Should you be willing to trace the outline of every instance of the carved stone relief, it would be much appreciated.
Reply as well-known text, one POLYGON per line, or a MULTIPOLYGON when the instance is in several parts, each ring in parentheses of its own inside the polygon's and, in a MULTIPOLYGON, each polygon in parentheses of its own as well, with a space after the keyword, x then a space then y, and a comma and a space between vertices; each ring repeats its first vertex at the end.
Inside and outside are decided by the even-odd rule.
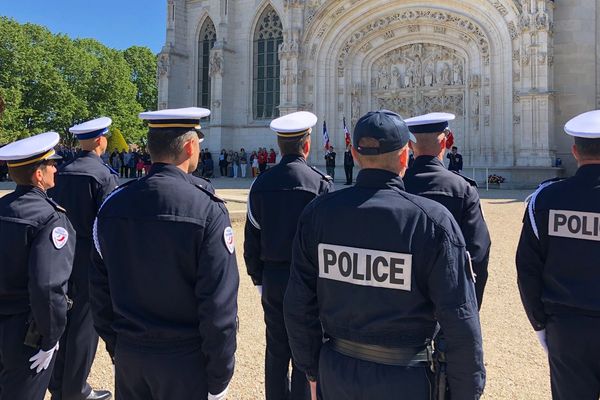
POLYGON ((413 31, 418 27, 421 22, 435 23, 448 27, 452 27, 463 32, 463 39, 470 41, 475 38, 483 58, 489 60, 489 43, 487 38, 482 29, 470 20, 464 17, 452 13, 434 10, 413 9, 404 12, 392 14, 369 23, 362 27, 358 27, 355 33, 348 39, 344 43, 338 56, 338 70, 342 72, 338 75, 343 76, 343 70, 345 66, 346 60, 352 50, 374 32, 381 31, 390 31, 389 27, 398 24, 407 24, 409 31, 413 31))
POLYGON ((223 73, 223 59, 222 54, 218 51, 213 50, 211 56, 210 55, 209 68, 209 74, 211 77, 215 77, 217 75, 222 75, 223 73))
MULTIPOLYGON (((390 109, 404 116, 411 116, 426 112, 441 111, 452 112, 460 116, 464 114, 465 79, 464 74, 464 67, 465 61, 453 50, 439 45, 419 43, 405 46, 387 53, 373 64, 371 87, 372 98, 377 100, 377 107, 390 109)), ((353 112, 355 100, 353 96, 353 112)))

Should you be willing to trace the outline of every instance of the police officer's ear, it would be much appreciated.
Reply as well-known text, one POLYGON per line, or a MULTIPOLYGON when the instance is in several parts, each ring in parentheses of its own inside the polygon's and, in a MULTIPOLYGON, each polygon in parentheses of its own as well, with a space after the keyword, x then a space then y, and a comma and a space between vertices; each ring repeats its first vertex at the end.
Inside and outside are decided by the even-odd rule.
POLYGON ((572 154, 577 161, 579 161, 580 156, 577 148, 576 144, 573 144, 571 150, 572 154))
POLYGON ((308 156, 309 152, 310 154, 311 144, 311 138, 310 133, 306 138, 303 145, 303 151, 305 156, 308 156))
POLYGON ((405 146, 401 151, 400 156, 400 160, 401 168, 402 170, 406 170, 408 168, 409 154, 409 149, 410 143, 409 146, 405 146))

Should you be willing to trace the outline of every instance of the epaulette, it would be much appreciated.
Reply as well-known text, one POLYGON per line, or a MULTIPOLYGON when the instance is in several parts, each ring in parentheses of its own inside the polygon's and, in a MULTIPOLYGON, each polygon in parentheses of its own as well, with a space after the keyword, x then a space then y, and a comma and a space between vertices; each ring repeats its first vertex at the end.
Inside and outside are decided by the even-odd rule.
POLYGON ((217 202, 226 203, 226 201, 218 196, 214 193, 213 193, 203 186, 199 184, 194 184, 195 188, 196 187, 209 196, 212 200, 217 202))
POLYGON ((464 179, 466 181, 472 186, 477 188, 478 186, 477 182, 474 180, 468 177, 463 175, 456 171, 450 171, 464 179))
POLYGON ((47 197, 46 200, 52 205, 54 209, 63 213, 67 213, 67 210, 54 201, 52 198, 47 197))
POLYGON ((111 174, 116 175, 118 176, 119 174, 118 172, 114 170, 111 166, 106 163, 103 162, 103 165, 108 169, 111 174))
POLYGON ((545 181, 540 184, 536 190, 536 191, 526 198, 527 206, 527 215, 529 216, 533 232, 534 232, 535 236, 539 239, 539 233, 537 225, 535 218, 535 203, 538 196, 544 189, 553 184, 564 179, 562 178, 554 178, 545 181))
POLYGON ((124 183, 119 185, 113 189, 109 195, 109 196, 114 192, 118 190, 122 189, 131 184, 138 181, 138 179, 130 179, 132 180, 127 181, 124 183))
POLYGON ((565 178, 556 177, 542 182, 539 186, 540 187, 547 184, 552 183, 558 182, 564 180, 565 178))
POLYGON ((313 166, 309 166, 310 168, 316 172, 325 180, 330 182, 334 179, 332 177, 325 173, 324 173, 315 167, 313 166))

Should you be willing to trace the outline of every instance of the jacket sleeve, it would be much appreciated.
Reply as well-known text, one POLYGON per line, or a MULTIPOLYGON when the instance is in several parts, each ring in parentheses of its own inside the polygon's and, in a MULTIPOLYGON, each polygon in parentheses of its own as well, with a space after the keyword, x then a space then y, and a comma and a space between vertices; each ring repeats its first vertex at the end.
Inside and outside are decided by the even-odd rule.
POLYGON ((465 200, 465 205, 462 219, 459 224, 465 240, 467 250, 470 255, 472 263, 473 271, 476 277, 475 287, 477 302, 480 309, 481 307, 484 291, 488 277, 488 267, 491 241, 488 229, 482 211, 479 197, 475 188, 469 186, 468 194, 465 200))
POLYGON ((318 263, 316 259, 316 248, 310 244, 311 234, 306 223, 310 220, 310 215, 307 211, 312 207, 308 206, 300 217, 297 232, 293 244, 291 269, 288 285, 284 299, 284 314, 289 341, 294 361, 300 370, 311 376, 318 377, 318 365, 319 355, 322 344, 322 330, 319 315, 317 295, 317 283, 319 271, 318 263))
POLYGON ((250 276, 255 286, 262 285, 263 263, 261 259, 261 231, 259 207, 259 196, 255 196, 251 189, 249 196, 247 205, 248 211, 245 227, 244 256, 248 275, 250 276))
POLYGON ((429 278, 429 292, 436 311, 436 316, 443 332, 447 345, 446 357, 447 361, 447 375, 451 393, 453 398, 466 400, 479 399, 484 390, 485 382, 485 370, 483 362, 483 355, 481 330, 473 282, 468 264, 469 258, 464 247, 454 243, 445 234, 441 240, 442 244, 435 257, 433 265, 429 278))
POLYGON ((543 285, 543 273, 545 262, 545 258, 539 240, 534 233, 530 217, 526 211, 524 221, 516 255, 517 280, 522 302, 529 320, 535 331, 544 330, 547 318, 542 301, 543 285))
POLYGON ((221 393, 228 385, 233 375, 235 360, 237 325, 237 298, 239 282, 239 276, 235 253, 233 249, 233 232, 227 212, 224 206, 219 208, 218 213, 202 233, 202 237, 197 256, 198 263, 195 290, 195 294, 198 301, 199 331, 202 337, 202 351, 206 359, 206 370, 209 392, 213 394, 221 393), (227 240, 232 250, 228 250, 227 240))
POLYGON ((36 235, 31 245, 28 267, 29 278, 28 283, 31 309, 39 332, 42 338, 41 343, 41 349, 47 351, 54 347, 59 340, 65 329, 67 318, 67 295, 68 282, 72 269, 76 237, 72 228, 65 215, 53 216, 50 220, 36 235), (65 230, 71 234, 63 239, 67 242, 62 244, 54 241, 61 239, 55 235, 60 235, 65 230))
POLYGON ((116 332, 112 329, 112 324, 115 318, 111 298, 107 269, 101 255, 99 227, 99 219, 97 218, 94 223, 93 236, 95 245, 92 249, 92 264, 89 272, 90 290, 90 304, 93 316, 94 326, 99 335, 105 341, 107 351, 113 359, 116 343, 116 332))

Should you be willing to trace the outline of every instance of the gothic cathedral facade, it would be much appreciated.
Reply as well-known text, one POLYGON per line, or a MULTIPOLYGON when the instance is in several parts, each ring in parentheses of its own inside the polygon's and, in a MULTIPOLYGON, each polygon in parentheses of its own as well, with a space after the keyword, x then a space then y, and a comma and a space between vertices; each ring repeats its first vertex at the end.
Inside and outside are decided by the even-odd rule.
POLYGON ((562 131, 565 122, 576 114, 600 107, 600 65, 597 56, 600 45, 600 1, 594 0, 442 0, 433 1, 389 0, 167 0, 168 14, 166 42, 158 58, 159 108, 198 106, 210 108, 213 115, 203 124, 207 139, 204 146, 216 154, 221 148, 253 150, 258 147, 275 147, 276 139, 268 127, 272 118, 299 110, 311 111, 319 117, 319 125, 313 131, 313 151, 309 161, 315 165, 323 165, 322 124, 326 120, 331 142, 341 154, 344 144, 343 119, 351 130, 358 117, 370 110, 384 108, 397 112, 405 118, 433 111, 453 112, 457 116, 451 127, 465 163, 465 173, 484 181, 486 171, 500 175, 515 183, 527 185, 576 169, 570 153, 571 141, 562 131), (558 159, 562 160, 562 168, 556 168, 558 159))

